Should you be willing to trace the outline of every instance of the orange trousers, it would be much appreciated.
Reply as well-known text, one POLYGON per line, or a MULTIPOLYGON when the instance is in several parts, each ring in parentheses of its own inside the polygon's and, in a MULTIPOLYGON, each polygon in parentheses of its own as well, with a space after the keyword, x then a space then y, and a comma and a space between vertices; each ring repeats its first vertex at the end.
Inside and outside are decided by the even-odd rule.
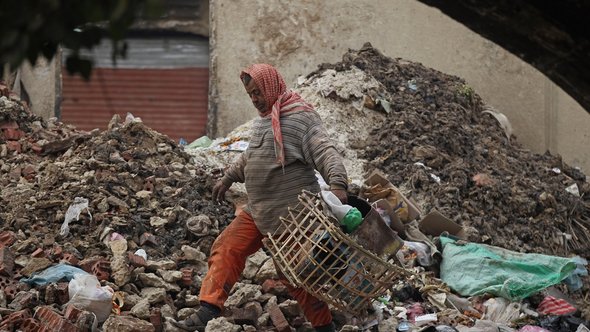
MULTIPOLYGON (((241 211, 225 230, 220 234, 212 245, 210 257, 208 261, 209 269, 202 283, 199 296, 200 300, 216 306, 222 309, 232 287, 238 281, 245 266, 247 257, 253 254, 263 246, 262 241, 264 237, 257 228, 251 216, 246 211, 241 211)), ((308 293, 304 289, 292 286, 282 275, 280 271, 277 271, 281 280, 286 286, 291 296, 298 301, 306 317, 314 327, 327 325, 332 322, 332 316, 327 304, 308 293)))

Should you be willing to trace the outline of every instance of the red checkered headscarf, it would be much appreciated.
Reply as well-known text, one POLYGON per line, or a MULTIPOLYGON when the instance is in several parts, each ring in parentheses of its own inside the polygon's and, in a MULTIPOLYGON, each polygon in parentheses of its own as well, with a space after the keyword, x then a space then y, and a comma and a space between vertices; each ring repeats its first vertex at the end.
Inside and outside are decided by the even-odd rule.
POLYGON ((280 119, 281 115, 287 112, 299 110, 313 111, 313 106, 303 100, 299 94, 287 89, 283 78, 273 66, 266 64, 253 64, 241 72, 240 77, 242 81, 245 74, 251 76, 257 86, 260 90, 266 102, 268 108, 265 112, 260 114, 261 117, 271 117, 271 122, 275 144, 275 153, 277 158, 277 162, 284 166, 285 159, 282 135, 280 125, 280 119))

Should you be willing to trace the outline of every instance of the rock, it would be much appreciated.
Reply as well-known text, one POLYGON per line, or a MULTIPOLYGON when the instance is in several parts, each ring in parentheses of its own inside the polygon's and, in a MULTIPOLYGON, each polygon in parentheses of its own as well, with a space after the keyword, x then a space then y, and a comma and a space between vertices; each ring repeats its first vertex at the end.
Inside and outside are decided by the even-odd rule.
POLYGON ((182 245, 181 249, 184 254, 184 259, 188 261, 201 262, 206 261, 207 259, 206 255, 199 250, 190 246, 186 245, 182 245))
POLYGON ((217 233, 215 225, 207 215, 201 214, 196 216, 190 217, 186 222, 186 226, 188 231, 197 236, 200 237, 208 235, 214 235, 217 233))
POLYGON ((166 304, 164 304, 160 309, 162 317, 167 318, 174 318, 175 314, 175 312, 171 307, 170 305, 166 304))
POLYGON ((125 293, 124 300, 124 308, 125 310, 129 310, 134 306, 139 303, 142 299, 142 297, 138 295, 125 293))
POLYGON ((209 321, 205 330, 205 332, 217 332, 221 331, 234 332, 238 332, 242 330, 241 326, 240 325, 236 325, 230 322, 224 317, 219 317, 209 321))
POLYGON ((109 245, 114 256, 123 256, 126 252, 128 248, 126 239, 117 239, 119 240, 114 240, 109 242, 109 245))
POLYGON ((238 307, 246 303, 261 294, 261 285, 246 284, 238 282, 233 286, 233 291, 225 303, 225 307, 238 307))
POLYGON ((297 302, 297 301, 288 299, 281 303, 279 305, 280 310, 282 311, 285 316, 289 318, 293 318, 298 316, 302 314, 302 312, 297 302))
POLYGON ((265 280, 270 279, 278 279, 278 275, 274 265, 274 263, 272 259, 270 259, 266 261, 265 262, 260 269, 254 279, 256 283, 263 283, 265 280))
POLYGON ((150 224, 152 227, 159 228, 165 226, 168 222, 168 220, 157 216, 154 216, 150 218, 150 224))
POLYGON ((150 316, 150 304, 148 300, 148 299, 143 298, 145 299, 140 300, 131 310, 131 314, 139 318, 148 320, 150 316))
POLYGON ((189 295, 185 296, 185 304, 188 306, 196 306, 200 304, 199 297, 196 295, 189 295))
POLYGON ((147 288, 143 288, 141 291, 141 296, 142 298, 147 300, 151 305, 166 301, 166 289, 164 288, 148 287, 147 288))
POLYGON ((164 288, 169 291, 176 291, 176 292, 180 291, 180 286, 173 284, 165 282, 164 280, 153 273, 141 273, 137 275, 139 279, 145 286, 164 288))
POLYGON ((46 258, 31 258, 26 265, 20 272, 23 275, 29 277, 35 272, 41 271, 54 264, 53 263, 52 261, 46 258))
POLYGON ((127 262, 127 258, 124 256, 114 256, 111 260, 112 277, 114 282, 117 286, 123 286, 129 282, 131 278, 131 274, 129 266, 127 262))
POLYGON ((197 309, 195 308, 181 308, 183 309, 179 309, 177 313, 177 317, 179 321, 185 319, 191 315, 197 312, 197 309))
POLYGON ((160 269, 158 271, 157 269, 157 274, 165 281, 169 283, 173 283, 178 281, 182 279, 182 273, 181 271, 171 270, 173 271, 160 269))
POLYGON ((266 326, 269 324, 270 316, 268 312, 264 312, 257 320, 258 327, 259 326, 266 326))
POLYGON ((112 315, 103 323, 103 331, 106 332, 155 332, 154 326, 150 323, 144 320, 129 316, 120 316, 112 315))
POLYGON ((379 323, 378 327, 379 331, 395 331, 397 327, 398 323, 398 320, 394 317, 390 317, 379 322, 379 323))
POLYGON ((248 257, 244 271, 242 273, 243 277, 247 279, 254 279, 260 268, 270 257, 262 250, 258 250, 258 251, 249 257, 248 257))
POLYGON ((174 325, 174 322, 176 322, 173 318, 167 317, 165 317, 164 326, 164 331, 169 332, 185 332, 185 330, 179 328, 174 325))
POLYGON ((176 268, 176 264, 173 260, 165 259, 156 261, 148 259, 147 264, 147 269, 152 270, 150 271, 165 270, 172 270, 176 268))

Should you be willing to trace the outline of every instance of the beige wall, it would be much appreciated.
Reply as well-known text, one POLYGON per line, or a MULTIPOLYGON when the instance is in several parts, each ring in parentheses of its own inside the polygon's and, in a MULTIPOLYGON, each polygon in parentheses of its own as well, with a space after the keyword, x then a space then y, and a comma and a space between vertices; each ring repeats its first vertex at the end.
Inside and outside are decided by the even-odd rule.
POLYGON ((435 69, 464 78, 489 104, 509 117, 519 141, 536 152, 543 152, 547 149, 562 154, 565 160, 573 166, 580 166, 586 173, 590 173, 590 116, 575 101, 547 79, 543 74, 495 44, 481 37, 437 10, 413 0, 347 0, 329 1, 311 0, 291 1, 269 0, 249 0, 210 1, 211 52, 211 73, 210 124, 209 133, 214 136, 221 136, 256 115, 238 79, 239 70, 253 62, 268 62, 278 67, 290 86, 299 75, 308 73, 324 62, 337 62, 349 48, 358 49, 367 41, 390 57, 399 57, 418 62, 435 69))
POLYGON ((27 60, 20 68, 16 79, 20 79, 21 84, 15 84, 15 92, 20 95, 21 99, 25 99, 23 89, 28 96, 32 112, 46 119, 53 117, 58 116, 59 98, 61 91, 61 84, 59 62, 59 51, 52 61, 48 61, 41 56, 33 67, 27 60))

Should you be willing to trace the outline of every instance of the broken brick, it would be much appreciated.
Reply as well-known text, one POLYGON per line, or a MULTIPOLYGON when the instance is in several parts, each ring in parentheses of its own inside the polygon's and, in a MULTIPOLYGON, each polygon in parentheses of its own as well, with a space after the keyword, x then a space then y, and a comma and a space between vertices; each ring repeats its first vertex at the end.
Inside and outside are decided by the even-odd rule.
POLYGON ((22 152, 22 148, 21 144, 17 141, 6 141, 6 146, 9 151, 17 151, 15 152, 20 153, 22 152))
POLYGON ((42 326, 47 329, 51 331, 78 332, 78 328, 72 323, 68 321, 57 312, 53 310, 48 306, 40 306, 36 311, 34 317, 40 321, 42 326))
POLYGON ((155 332, 162 332, 163 328, 163 325, 161 312, 160 308, 153 308, 150 313, 150 317, 149 319, 150 323, 154 326, 155 330, 155 332))
POLYGON ((158 244, 158 242, 155 236, 152 234, 145 232, 140 237, 140 245, 142 246, 148 244, 154 245, 157 246, 158 244))
POLYGON ((23 321, 31 317, 31 313, 29 309, 23 309, 25 310, 16 311, 10 314, 6 317, 0 323, 0 330, 8 330, 13 331, 17 327, 21 325, 23 321))
POLYGON ((62 247, 58 245, 54 245, 51 251, 51 255, 57 258, 61 257, 63 253, 63 249, 62 247))
POLYGON ((62 258, 60 261, 68 264, 74 266, 76 266, 79 262, 78 258, 73 254, 71 253, 65 252, 67 253, 64 253, 62 258))
POLYGON ((30 292, 24 291, 20 291, 15 295, 13 300, 12 301, 8 306, 10 308, 16 310, 22 310, 28 308, 32 308, 37 304, 37 300, 34 295, 30 292))
POLYGON ((35 153, 40 155, 43 150, 43 148, 37 144, 36 143, 32 143, 30 146, 31 150, 35 153))
POLYGON ((136 255, 132 253, 128 253, 128 257, 129 261, 130 264, 136 267, 144 267, 148 264, 147 263, 144 257, 137 255, 136 255))
POLYGON ((33 257, 39 258, 40 257, 45 257, 45 253, 43 249, 42 248, 38 248, 30 255, 33 257))
POLYGON ((14 283, 8 285, 4 288, 4 292, 6 296, 7 300, 8 300, 12 301, 15 297, 18 292, 18 285, 14 283))
POLYGON ((143 189, 147 191, 153 192, 154 190, 154 188, 155 176, 150 176, 146 178, 145 181, 143 189))
POLYGON ((5 246, 7 247, 13 244, 16 240, 16 236, 14 232, 10 231, 4 231, 0 233, 0 247, 4 247, 5 246))
POLYGON ((80 316, 80 315, 82 312, 82 310, 70 304, 70 305, 67 306, 65 311, 64 314, 64 318, 70 321, 71 322, 76 322, 80 316))
POLYGON ((262 285, 262 289, 264 293, 269 293, 275 295, 286 295, 288 294, 288 290, 286 285, 281 281, 276 279, 268 279, 264 281, 262 285))
POLYGON ((3 121, 1 122, 0 123, 0 129, 18 129, 19 127, 19 125, 14 121, 3 121))
POLYGON ((54 284, 50 284, 46 287, 45 296, 45 302, 48 304, 57 304, 62 305, 68 302, 69 300, 68 283, 64 282, 54 284))
POLYGON ((24 167, 21 172, 22 176, 28 180, 33 180, 37 172, 34 166, 33 166, 29 164, 24 167))
POLYGON ((256 326, 257 324, 258 314, 254 308, 250 307, 251 308, 236 308, 232 310, 232 315, 234 324, 243 325, 249 325, 256 326))
POLYGON ((24 320, 20 326, 20 330, 24 332, 44 332, 48 331, 47 329, 43 327, 39 321, 33 318, 28 318, 24 320))
MULTIPOLYGON (((102 257, 92 257, 90 258, 86 258, 79 262, 79 267, 85 271, 89 273, 92 273, 92 269, 95 264, 99 261, 103 259, 102 257)), ((66 256, 70 253, 65 253, 67 254, 64 254, 64 260, 66 256)))
POLYGON ((104 260, 99 260, 101 261, 96 262, 92 268, 92 272, 97 278, 97 279, 101 281, 108 280, 110 276, 110 264, 108 261, 104 260))
POLYGON ((274 304, 276 305, 272 305, 268 308, 268 312, 271 320, 273 324, 278 331, 279 332, 290 332, 291 328, 289 324, 284 315, 280 309, 278 305, 274 304))
POLYGON ((25 136, 25 134, 22 130, 18 129, 10 128, 4 128, 6 129, 2 129, 2 134, 5 140, 10 141, 16 141, 20 139, 25 136))
POLYGON ((0 250, 0 275, 4 275, 7 276, 12 277, 13 273, 14 265, 14 256, 8 247, 1 247, 0 250))
POLYGON ((182 273, 182 278, 181 278, 183 285, 187 286, 187 287, 192 285, 193 279, 193 269, 191 268, 184 268, 180 270, 182 273))

